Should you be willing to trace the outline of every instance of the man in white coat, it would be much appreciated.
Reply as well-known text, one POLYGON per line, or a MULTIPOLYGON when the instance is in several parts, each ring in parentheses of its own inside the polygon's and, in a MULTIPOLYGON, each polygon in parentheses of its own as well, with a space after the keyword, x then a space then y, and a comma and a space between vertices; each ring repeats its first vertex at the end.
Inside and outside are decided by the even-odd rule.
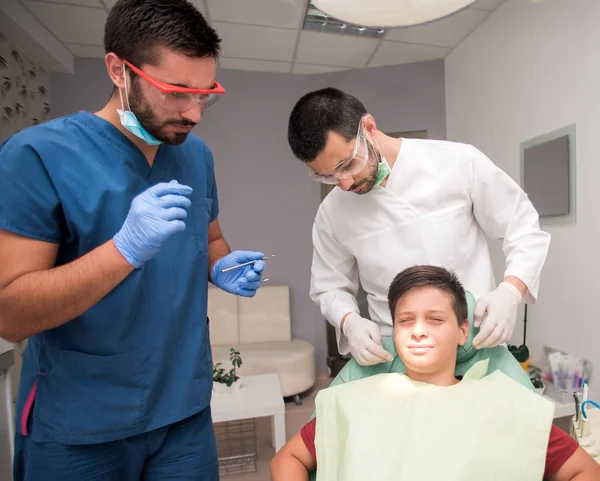
POLYGON ((538 214, 522 189, 487 157, 471 145, 444 141, 392 138, 378 130, 375 120, 355 97, 336 89, 327 88, 306 94, 296 104, 289 118, 288 139, 292 152, 309 167, 309 174, 317 181, 338 185, 321 204, 313 225, 314 248, 311 281, 311 296, 327 320, 336 328, 339 352, 344 355, 350 352, 360 365, 373 365, 393 359, 382 346, 382 336, 392 336, 392 324, 387 303, 388 286, 397 273, 410 266, 428 264, 440 266, 455 271, 463 284, 476 298, 475 326, 481 328, 473 343, 478 348, 491 347, 508 342, 513 333, 519 304, 536 302, 540 277, 550 242, 550 235, 540 230, 538 214), (506 263, 503 282, 496 285, 486 236, 502 240, 506 263), (360 316, 356 298, 359 280, 367 294, 370 320, 360 316))

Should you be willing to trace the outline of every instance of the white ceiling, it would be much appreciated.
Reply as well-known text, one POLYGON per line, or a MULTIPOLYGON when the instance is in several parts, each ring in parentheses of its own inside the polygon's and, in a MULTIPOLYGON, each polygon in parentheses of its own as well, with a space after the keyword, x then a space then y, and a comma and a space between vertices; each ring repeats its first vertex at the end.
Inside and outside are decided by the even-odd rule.
MULTIPOLYGON (((380 39, 364 38, 301 30, 308 0, 190 0, 204 14, 223 40, 219 66, 223 68, 304 74, 314 74, 423 61, 444 58, 486 19, 505 0, 479 0, 470 7, 444 19, 426 25, 402 29, 391 29, 380 39)), ((80 57, 103 58, 103 30, 108 11, 116 0, 21 0, 22 4, 62 42, 74 55, 80 57)))

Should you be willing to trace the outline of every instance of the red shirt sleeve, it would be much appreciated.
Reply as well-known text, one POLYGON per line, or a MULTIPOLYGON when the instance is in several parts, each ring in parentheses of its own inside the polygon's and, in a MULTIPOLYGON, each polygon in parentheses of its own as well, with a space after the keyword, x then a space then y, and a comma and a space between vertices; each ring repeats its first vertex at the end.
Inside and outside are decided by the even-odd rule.
POLYGON ((316 431, 316 417, 311 420, 311 421, 304 425, 300 432, 302 439, 311 455, 316 461, 316 455, 315 439, 316 431))
POLYGON ((551 428, 547 451, 544 478, 548 478, 556 472, 574 453, 578 447, 578 443, 570 436, 562 430, 553 424, 551 428))

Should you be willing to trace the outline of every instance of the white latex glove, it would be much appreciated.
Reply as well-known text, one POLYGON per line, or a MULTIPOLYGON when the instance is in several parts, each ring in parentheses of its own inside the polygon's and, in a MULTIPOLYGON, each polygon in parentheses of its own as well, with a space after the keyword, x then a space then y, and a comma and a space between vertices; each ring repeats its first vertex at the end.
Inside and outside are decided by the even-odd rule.
POLYGON ((518 306, 522 302, 523 298, 518 289, 510 283, 502 282, 497 289, 482 296, 478 300, 474 312, 474 327, 481 327, 480 331, 473 341, 473 345, 477 349, 487 348, 496 346, 506 342, 511 338, 517 321, 518 306))
POLYGON ((378 325, 367 319, 360 317, 358 314, 352 313, 346 317, 343 327, 343 333, 347 337, 351 353, 354 359, 362 366, 368 366, 394 360, 390 353, 383 348, 382 343, 382 338, 378 325))

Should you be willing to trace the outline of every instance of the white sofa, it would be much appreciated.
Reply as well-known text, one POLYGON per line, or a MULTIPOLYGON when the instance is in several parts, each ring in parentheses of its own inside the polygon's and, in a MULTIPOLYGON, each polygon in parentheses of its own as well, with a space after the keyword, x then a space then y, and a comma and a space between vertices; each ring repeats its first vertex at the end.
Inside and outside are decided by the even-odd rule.
POLYGON ((289 286, 262 286, 253 298, 237 297, 216 288, 209 288, 208 297, 208 312, 211 344, 213 356, 213 363, 221 362, 226 369, 230 369, 229 350, 234 346, 240 353, 243 365, 238 371, 241 376, 275 373, 278 375, 282 391, 284 397, 296 396, 308 390, 314 385, 316 374, 315 368, 314 347, 304 340, 292 339, 291 332, 289 286))

